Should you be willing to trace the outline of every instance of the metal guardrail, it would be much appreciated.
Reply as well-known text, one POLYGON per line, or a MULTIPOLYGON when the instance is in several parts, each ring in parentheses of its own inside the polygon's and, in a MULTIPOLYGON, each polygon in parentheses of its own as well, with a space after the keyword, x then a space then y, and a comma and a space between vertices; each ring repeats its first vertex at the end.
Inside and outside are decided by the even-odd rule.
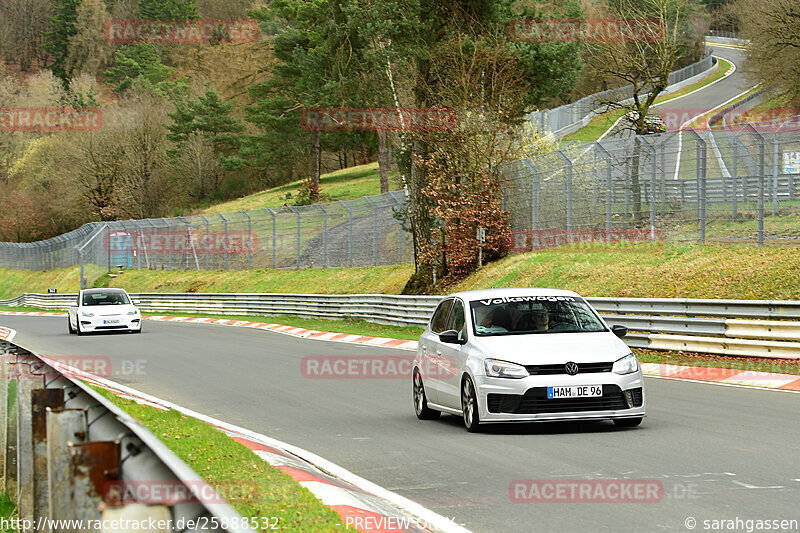
MULTIPOLYGON (((609 298, 586 298, 608 322, 627 326, 631 332, 624 340, 632 347, 656 349, 693 351, 718 354, 800 358, 800 305, 799 301, 684 299, 609 298)), ((158 314, 192 313, 263 316, 289 315, 330 319, 355 318, 388 325, 417 326, 426 324, 441 298, 436 296, 276 294, 253 293, 131 293, 132 298, 139 301, 142 312, 158 314)), ((16 298, 0 302, 2 306, 31 306, 49 309, 65 309, 77 298, 76 294, 37 294, 27 293, 16 298)))
POLYGON ((107 530, 89 525, 112 520, 136 520, 140 523, 158 524, 158 531, 206 531, 227 532, 250 531, 239 527, 245 520, 201 478, 145 427, 83 382, 63 373, 60 363, 47 360, 11 342, 0 340, 2 382, 0 386, 0 447, 5 491, 18 505, 19 531, 36 531, 65 532, 107 530), (114 500, 109 495, 135 486, 134 496, 145 486, 149 495, 147 504, 133 502, 128 498, 114 500), (159 503, 154 501, 155 491, 172 498, 159 503), (75 523, 82 519, 82 528, 75 523))

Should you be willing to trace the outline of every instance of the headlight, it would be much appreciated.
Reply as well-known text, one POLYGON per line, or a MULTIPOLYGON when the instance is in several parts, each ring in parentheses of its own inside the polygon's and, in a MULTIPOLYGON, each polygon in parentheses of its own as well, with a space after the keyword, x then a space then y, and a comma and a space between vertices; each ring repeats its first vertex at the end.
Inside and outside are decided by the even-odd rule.
POLYGON ((126 314, 129 315, 136 315, 138 314, 138 310, 134 310, 136 311, 130 311, 126 314))
POLYGON ((83 317, 89 318, 94 317, 94 313, 84 311, 81 313, 83 317))
POLYGON ((631 353, 618 360, 613 364, 612 371, 615 373, 624 375, 625 374, 629 374, 635 372, 639 370, 638 362, 634 355, 631 353))
POLYGON ((485 362, 486 375, 490 377, 509 378, 517 379, 529 376, 529 373, 524 366, 508 362, 491 359, 487 359, 485 362))

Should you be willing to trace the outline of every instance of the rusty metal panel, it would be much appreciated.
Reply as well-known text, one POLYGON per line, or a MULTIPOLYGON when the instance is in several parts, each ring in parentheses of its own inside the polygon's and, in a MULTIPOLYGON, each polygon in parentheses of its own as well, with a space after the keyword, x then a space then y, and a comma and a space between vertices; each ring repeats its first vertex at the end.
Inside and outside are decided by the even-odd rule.
POLYGON ((47 462, 47 436, 46 409, 62 407, 64 403, 64 389, 33 389, 32 394, 32 428, 33 450, 33 491, 33 516, 37 518, 43 516, 47 516, 48 508, 47 462))
MULTIPOLYGON (((101 505, 105 484, 118 478, 120 448, 118 439, 111 441, 100 441, 80 443, 68 441, 67 445, 70 454, 71 514, 72 519, 87 521, 95 521, 101 518, 101 505)), ((93 532, 87 528, 86 533, 93 532)))
MULTIPOLYGON (((69 442, 80 443, 85 442, 87 423, 87 413, 85 409, 51 409, 46 409, 47 438, 47 474, 49 498, 47 516, 54 520, 69 519, 73 517, 70 478, 71 466, 69 442)), ((51 533, 67 533, 66 529, 59 529, 51 533)))

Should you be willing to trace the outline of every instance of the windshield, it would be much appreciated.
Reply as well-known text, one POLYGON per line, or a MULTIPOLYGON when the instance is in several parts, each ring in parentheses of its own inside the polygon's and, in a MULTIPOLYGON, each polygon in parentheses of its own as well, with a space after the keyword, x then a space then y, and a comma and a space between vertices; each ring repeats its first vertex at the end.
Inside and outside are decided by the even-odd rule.
POLYGON ((524 334, 593 332, 607 331, 605 327, 596 314, 582 298, 568 296, 524 296, 520 297, 506 297, 472 301, 470 305, 475 333, 479 336, 494 336, 524 334))
POLYGON ((130 302, 126 294, 118 291, 101 292, 85 293, 83 296, 83 306, 110 305, 125 305, 130 303, 130 302))

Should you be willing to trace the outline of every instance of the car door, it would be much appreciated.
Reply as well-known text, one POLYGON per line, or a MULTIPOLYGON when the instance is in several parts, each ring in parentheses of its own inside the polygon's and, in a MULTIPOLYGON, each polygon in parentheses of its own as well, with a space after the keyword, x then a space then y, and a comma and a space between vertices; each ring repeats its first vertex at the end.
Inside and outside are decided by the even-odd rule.
MULTIPOLYGON (((438 396, 440 405, 457 409, 461 409, 460 386, 460 377, 466 364, 465 357, 465 344, 445 343, 440 341, 437 356, 437 377, 439 385, 438 396)), ((467 330, 465 316, 465 304, 459 299, 455 299, 444 330, 456 330, 459 334, 459 340, 466 341, 467 330)))
POLYGON ((441 352, 441 343, 438 334, 445 330, 451 309, 454 302, 453 298, 447 298, 440 303, 432 316, 428 327, 420 338, 421 363, 422 369, 423 383, 428 401, 438 403, 438 392, 442 385, 438 382, 439 367, 439 359, 441 352))

